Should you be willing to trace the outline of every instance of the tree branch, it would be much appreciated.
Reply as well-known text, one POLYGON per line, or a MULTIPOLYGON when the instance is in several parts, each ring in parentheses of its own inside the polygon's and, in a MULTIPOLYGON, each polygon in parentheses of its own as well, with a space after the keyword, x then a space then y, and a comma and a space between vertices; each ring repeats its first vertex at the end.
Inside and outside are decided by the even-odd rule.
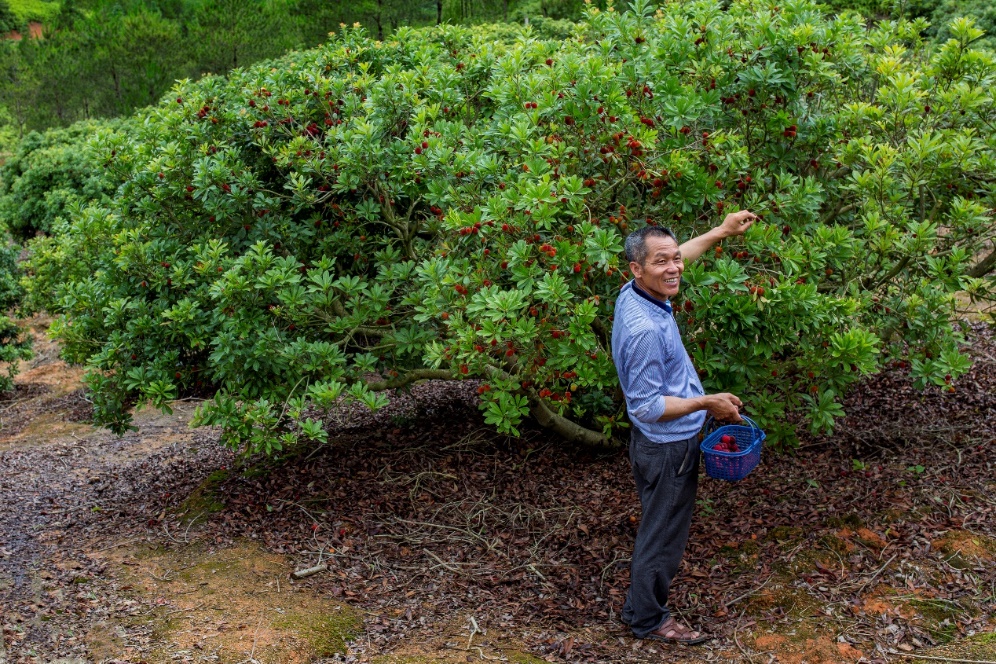
POLYGON ((591 322, 591 327, 607 349, 610 345, 611 336, 602 321, 597 317, 591 322))
POLYGON ((875 290, 888 282, 902 271, 909 263, 911 259, 911 255, 906 255, 883 277, 872 284, 872 279, 873 275, 869 275, 869 277, 862 281, 862 287, 866 290, 875 290))
POLYGON ((989 255, 970 269, 967 276, 974 278, 981 278, 996 268, 996 248, 989 255))
POLYGON ((910 255, 908 255, 903 257, 889 272, 876 283, 872 289, 873 290, 878 288, 890 281, 904 269, 909 263, 911 259, 910 255))
POLYGON ((600 447, 605 448, 612 447, 611 441, 601 433, 586 428, 555 413, 548 407, 543 399, 532 399, 530 407, 531 413, 540 425, 553 431, 569 441, 592 447, 600 447))
POLYGON ((357 333, 369 336, 373 336, 381 338, 389 335, 394 331, 389 327, 380 328, 368 326, 358 326, 353 330, 353 334, 357 333))
POLYGON ((839 202, 836 208, 827 213, 820 221, 821 225, 830 221, 834 218, 850 212, 860 206, 856 203, 841 205, 839 202))
POLYGON ((391 379, 368 383, 366 387, 372 391, 381 391, 403 387, 413 382, 420 380, 434 379, 445 380, 457 380, 450 371, 443 370, 419 369, 407 372, 407 373, 391 379))

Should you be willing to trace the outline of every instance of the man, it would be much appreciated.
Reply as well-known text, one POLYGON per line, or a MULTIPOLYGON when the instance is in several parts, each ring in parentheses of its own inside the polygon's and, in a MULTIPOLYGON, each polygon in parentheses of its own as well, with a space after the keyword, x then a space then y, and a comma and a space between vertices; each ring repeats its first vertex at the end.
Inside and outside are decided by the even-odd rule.
POLYGON ((696 494, 699 459, 698 435, 707 413, 719 420, 741 421, 738 410, 742 402, 730 393, 706 395, 682 341, 668 301, 678 293, 685 261, 693 261, 723 238, 743 234, 757 217, 748 211, 729 214, 720 226, 679 246, 672 231, 651 225, 629 234, 624 247, 634 279, 623 287, 614 306, 612 351, 632 426, 629 454, 643 513, 631 562, 631 584, 621 617, 637 637, 689 644, 700 643, 710 638, 674 620, 667 607, 669 588, 685 550, 696 494))

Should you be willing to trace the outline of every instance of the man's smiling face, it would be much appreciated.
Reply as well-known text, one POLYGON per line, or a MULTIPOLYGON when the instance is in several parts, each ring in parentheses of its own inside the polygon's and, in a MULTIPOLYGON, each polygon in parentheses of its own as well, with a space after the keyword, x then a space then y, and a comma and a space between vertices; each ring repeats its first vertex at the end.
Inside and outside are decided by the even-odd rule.
POLYGON ((630 262, 630 267, 638 286, 652 296, 663 301, 676 296, 679 290, 680 280, 684 267, 678 244, 671 237, 652 236, 644 238, 648 252, 644 263, 630 262))

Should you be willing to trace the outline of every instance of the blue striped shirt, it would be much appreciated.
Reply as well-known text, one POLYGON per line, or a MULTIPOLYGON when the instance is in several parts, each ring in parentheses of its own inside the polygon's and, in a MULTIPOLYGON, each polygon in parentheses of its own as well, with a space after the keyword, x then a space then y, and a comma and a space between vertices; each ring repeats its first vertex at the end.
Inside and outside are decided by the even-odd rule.
POLYGON ((704 423, 706 412, 700 411, 668 421, 659 421, 665 410, 665 396, 692 398, 702 396, 704 392, 696 371, 684 346, 669 303, 659 301, 637 287, 631 280, 621 290, 615 304, 612 335, 612 354, 626 402, 629 418, 635 426, 654 442, 665 443, 687 440, 699 432, 704 423))

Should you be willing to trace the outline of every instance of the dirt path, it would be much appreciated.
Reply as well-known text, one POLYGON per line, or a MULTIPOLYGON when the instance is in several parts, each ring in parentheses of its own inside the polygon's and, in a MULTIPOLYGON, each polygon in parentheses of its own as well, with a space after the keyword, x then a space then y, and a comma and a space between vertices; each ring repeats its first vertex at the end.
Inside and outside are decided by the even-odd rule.
POLYGON ((80 389, 81 372, 57 360, 57 349, 40 334, 45 322, 36 322, 36 356, 17 377, 15 394, 0 405, 4 425, 0 432, 0 578, 0 603, 8 658, 14 661, 85 655, 85 637, 95 618, 111 609, 91 597, 91 582, 108 580, 106 566, 87 544, 114 538, 121 519, 114 512, 124 502, 143 510, 156 498, 135 485, 121 494, 121 479, 143 475, 154 465, 159 473, 169 474, 192 465, 217 462, 230 456, 213 443, 211 432, 193 432, 185 426, 193 405, 181 402, 171 417, 145 411, 137 417, 138 430, 120 438, 86 424, 90 408, 80 389))
POLYGON ((218 446, 216 431, 185 426, 195 404, 180 401, 171 416, 145 411, 136 416, 138 430, 119 438, 85 424, 89 406, 79 390, 80 373, 56 360, 56 348, 40 336, 45 321, 36 321, 39 356, 17 377, 18 390, 0 408, 0 662, 376 662, 555 661, 886 662, 911 654, 981 660, 996 658, 996 468, 989 452, 996 443, 996 345, 987 331, 978 330, 976 369, 958 383, 959 399, 913 391, 902 373, 886 374, 847 402, 848 417, 834 438, 813 440, 793 458, 769 454, 749 480, 734 485, 703 479, 689 550, 673 595, 675 609, 704 626, 718 638, 693 651, 634 640, 615 618, 627 585, 627 561, 639 515, 625 456, 566 450, 537 430, 514 442, 490 435, 470 402, 473 385, 426 383, 376 415, 343 411, 328 416, 335 444, 278 461, 240 466, 232 453, 218 446), (299 582, 289 572, 321 563, 328 569, 299 582))

